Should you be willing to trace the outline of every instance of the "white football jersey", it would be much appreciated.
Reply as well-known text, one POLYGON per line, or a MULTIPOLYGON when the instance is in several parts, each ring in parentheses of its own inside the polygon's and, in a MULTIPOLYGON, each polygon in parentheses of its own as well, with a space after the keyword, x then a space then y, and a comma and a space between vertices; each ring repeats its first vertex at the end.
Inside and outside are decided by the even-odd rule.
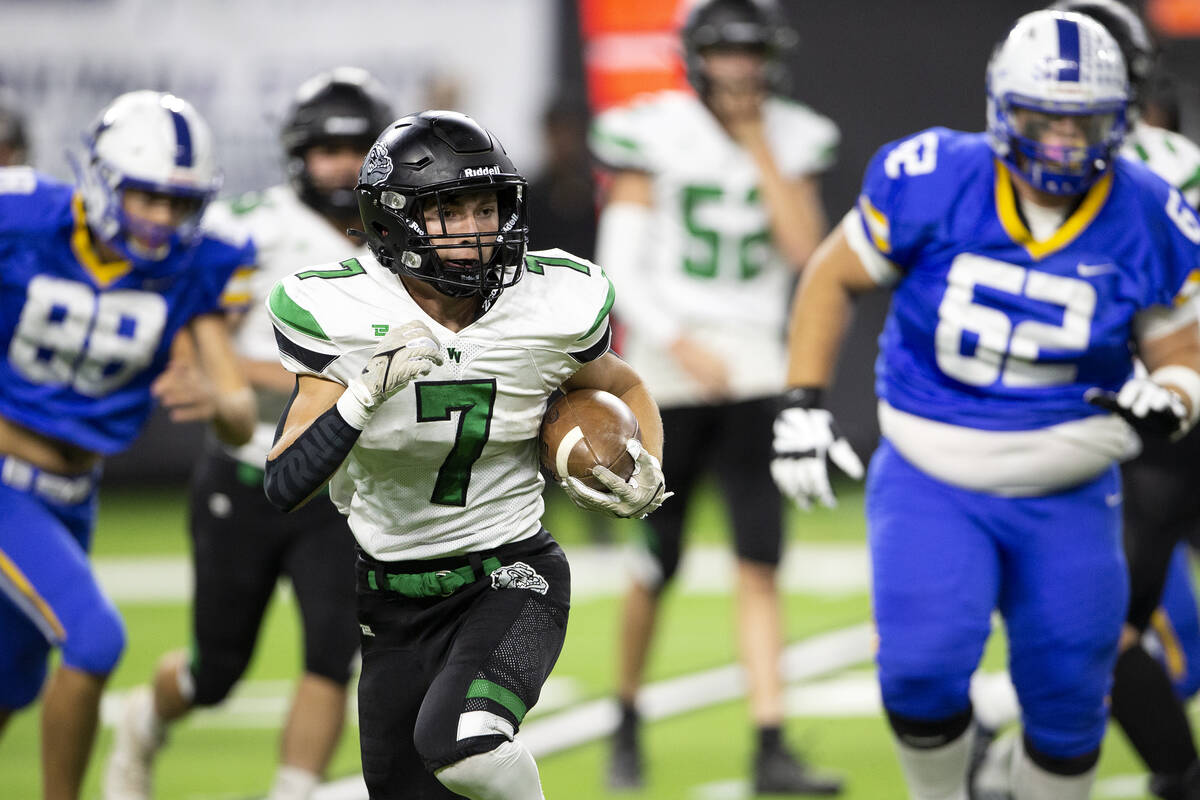
POLYGON ((1122 147, 1121 154, 1131 159, 1143 162, 1152 170, 1181 192, 1185 199, 1195 208, 1200 207, 1200 147, 1181 134, 1144 123, 1139 119, 1132 128, 1122 147))
POLYGON ((440 341, 444 363, 391 397, 375 412, 330 485, 330 495, 366 552, 380 560, 426 559, 487 549, 535 535, 541 527, 543 482, 537 453, 540 423, 549 395, 584 364, 606 353, 611 336, 607 317, 615 296, 612 285, 598 266, 556 249, 528 254, 524 278, 504 291, 484 316, 455 333, 425 315, 396 276, 370 256, 314 267, 277 282, 266 305, 279 336, 280 360, 290 371, 347 384, 358 376, 389 326, 421 319, 440 341))
MULTIPOLYGON (((333 262, 348 258, 370 256, 365 246, 356 247, 324 217, 302 202, 289 185, 279 185, 260 193, 256 192, 213 204, 206 214, 205 225, 240 228, 253 239, 257 253, 257 268, 244 288, 252 301, 234 336, 234 346, 238 354, 250 360, 276 362, 278 355, 273 329, 264 301, 276 282, 309 264, 333 262)), ((258 423, 251 441, 240 447, 225 446, 226 451, 240 461, 261 469, 273 444, 276 426, 290 395, 256 387, 258 423)))
MULTIPOLYGON (((686 92, 667 91, 646 95, 630 105, 605 112, 597 118, 589 139, 596 158, 612 168, 649 173, 653 182, 653 223, 645 260, 636 274, 617 273, 615 261, 598 254, 598 261, 606 263, 621 295, 652 298, 658 312, 670 318, 674 327, 725 357, 736 399, 770 395, 782 389, 786 358, 783 336, 792 270, 772 245, 767 211, 760 198, 759 171, 750 154, 734 142, 699 99, 686 92)), ((823 171, 832 164, 840 135, 834 122, 797 103, 770 97, 763 108, 766 135, 779 170, 794 179, 823 171)), ((630 330, 622 353, 641 374, 660 406, 684 405, 702 402, 696 385, 650 337, 639 335, 638 319, 626 317, 630 330)))

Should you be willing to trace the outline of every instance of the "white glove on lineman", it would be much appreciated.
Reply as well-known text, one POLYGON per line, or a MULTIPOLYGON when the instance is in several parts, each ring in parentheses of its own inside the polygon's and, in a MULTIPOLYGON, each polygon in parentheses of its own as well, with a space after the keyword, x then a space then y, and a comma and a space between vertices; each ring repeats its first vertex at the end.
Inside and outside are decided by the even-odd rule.
POLYGON ((440 344, 426 324, 420 321, 412 321, 401 325, 392 327, 379 343, 363 370, 359 378, 350 383, 348 389, 368 413, 374 411, 386 400, 400 391, 414 378, 428 373, 434 365, 441 365, 443 361, 440 344))
POLYGON ((842 435, 830 411, 817 406, 820 394, 818 390, 793 390, 792 404, 780 411, 774 423, 773 459, 770 466, 771 474, 780 491, 803 509, 808 509, 814 499, 827 507, 833 508, 837 503, 829 481, 826 458, 855 480, 863 478, 864 467, 847 440, 842 435))
POLYGON ((568 476, 560 484, 569 497, 580 507, 586 510, 600 512, 618 518, 644 518, 660 506, 672 493, 665 491, 665 481, 658 459, 644 449, 640 441, 630 438, 626 445, 627 450, 634 459, 635 469, 627 481, 623 480, 610 470, 602 466, 593 466, 593 475, 608 488, 610 492, 601 492, 586 486, 577 478, 568 476))
POLYGON ((1187 409, 1183 401, 1177 393, 1148 377, 1136 377, 1127 381, 1116 394, 1098 388, 1088 389, 1084 396, 1087 402, 1121 416, 1143 437, 1173 437, 1184 431, 1189 422, 1187 409))

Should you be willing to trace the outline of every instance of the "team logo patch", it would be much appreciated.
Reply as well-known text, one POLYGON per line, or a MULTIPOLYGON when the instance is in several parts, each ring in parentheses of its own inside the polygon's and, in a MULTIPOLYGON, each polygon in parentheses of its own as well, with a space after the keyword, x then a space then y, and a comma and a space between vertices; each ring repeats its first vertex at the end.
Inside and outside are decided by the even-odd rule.
POLYGON ((376 143, 372 147, 364 164, 362 182, 369 184, 376 184, 387 178, 393 172, 393 163, 384 144, 376 143))
POLYGON ((548 592, 548 582, 531 567, 523 562, 516 562, 510 565, 502 566, 491 574, 492 588, 497 590, 502 589, 528 589, 544 595, 548 592))

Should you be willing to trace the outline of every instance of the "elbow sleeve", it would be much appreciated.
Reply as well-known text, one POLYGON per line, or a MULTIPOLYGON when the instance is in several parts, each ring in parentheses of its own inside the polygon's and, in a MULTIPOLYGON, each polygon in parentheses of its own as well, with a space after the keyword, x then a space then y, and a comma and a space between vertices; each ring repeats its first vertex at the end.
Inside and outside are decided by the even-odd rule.
POLYGON ((336 405, 320 416, 275 459, 268 459, 265 466, 264 488, 268 501, 283 511, 291 511, 298 507, 325 483, 345 460, 361 432, 344 419, 336 405))

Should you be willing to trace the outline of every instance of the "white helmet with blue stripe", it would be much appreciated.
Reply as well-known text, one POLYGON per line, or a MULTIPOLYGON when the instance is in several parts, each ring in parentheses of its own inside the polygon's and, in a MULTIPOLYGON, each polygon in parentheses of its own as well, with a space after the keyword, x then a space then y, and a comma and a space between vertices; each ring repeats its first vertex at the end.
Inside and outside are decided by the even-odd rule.
POLYGON ((89 226, 96 236, 126 257, 154 260, 163 259, 176 245, 188 245, 196 234, 204 208, 221 186, 221 177, 216 167, 211 130, 191 104, 174 95, 146 90, 122 94, 103 109, 85 135, 85 161, 75 164, 89 226), (123 209, 122 196, 126 189, 135 189, 189 201, 183 220, 178 226, 152 225, 129 217, 123 209), (142 247, 131 241, 131 231, 142 247))
POLYGON ((1129 87, 1125 63, 1119 45, 1098 21, 1079 13, 1040 9, 1021 17, 993 53, 987 70, 988 130, 994 152, 1034 188, 1056 195, 1081 194, 1110 168, 1128 128, 1129 87), (1071 143, 1048 144, 1038 133, 1061 118, 1071 118, 1079 138, 1071 143))

